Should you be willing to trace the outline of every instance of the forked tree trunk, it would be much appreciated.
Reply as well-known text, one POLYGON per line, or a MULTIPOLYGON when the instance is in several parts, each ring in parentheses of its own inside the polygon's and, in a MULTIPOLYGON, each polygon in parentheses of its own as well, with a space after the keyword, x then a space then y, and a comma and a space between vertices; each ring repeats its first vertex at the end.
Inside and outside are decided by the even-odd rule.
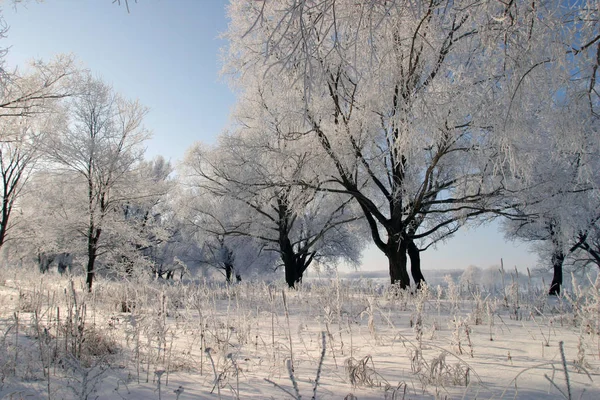
POLYGON ((290 288, 293 288, 302 281, 303 274, 311 263, 313 258, 308 256, 304 253, 296 251, 288 235, 289 231, 289 213, 287 207, 287 203, 279 200, 279 239, 278 241, 280 257, 284 265, 286 282, 290 288))
POLYGON ((555 250, 552 255, 553 277, 552 282, 550 286, 549 295, 560 295, 561 287, 563 283, 563 265, 565 256, 562 250, 555 250))
POLYGON ((285 273, 285 278, 286 282, 290 288, 295 288, 297 284, 302 283, 303 274, 308 266, 302 261, 301 257, 298 257, 293 251, 286 253, 282 253, 281 256, 284 265, 285 273))
POLYGON ((299 266, 295 262, 291 262, 285 263, 284 261, 285 274, 285 278, 286 282, 290 288, 293 288, 302 281, 302 275, 299 271, 299 266))
POLYGON ((418 290, 422 289, 422 285, 426 283, 421 271, 420 252, 418 248, 415 244, 413 240, 408 240, 407 250, 411 265, 411 274, 414 281, 418 290))
POLYGON ((400 288, 403 289, 410 287, 410 279, 407 270, 407 242, 404 240, 397 241, 390 238, 385 254, 388 258, 390 279, 392 284, 399 284, 400 288))

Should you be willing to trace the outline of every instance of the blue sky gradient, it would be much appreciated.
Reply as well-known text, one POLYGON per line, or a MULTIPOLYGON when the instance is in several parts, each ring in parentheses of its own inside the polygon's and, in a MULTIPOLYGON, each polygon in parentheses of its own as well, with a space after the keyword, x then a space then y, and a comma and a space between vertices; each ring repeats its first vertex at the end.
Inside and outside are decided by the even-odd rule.
POLYGON ((234 96, 219 76, 219 49, 226 43, 217 36, 226 29, 225 1, 213 0, 140 0, 136 3, 130 0, 130 14, 124 6, 113 5, 112 0, 79 1, 75 0, 48 0, 40 3, 32 1, 14 8, 5 2, 3 12, 9 28, 8 37, 2 40, 2 46, 11 46, 8 58, 9 65, 21 64, 33 58, 49 59, 56 53, 74 54, 83 65, 113 85, 116 90, 129 98, 137 98, 150 109, 145 125, 154 132, 154 139, 147 144, 149 157, 160 154, 174 161, 181 158, 187 148, 196 140, 211 142, 226 125, 230 109, 234 102, 234 96))
MULTIPOLYGON (((10 30, 0 46, 11 48, 7 60, 10 66, 22 65, 31 58, 48 60, 56 53, 73 53, 80 62, 128 98, 136 98, 150 109, 145 124, 153 133, 153 139, 147 143, 147 157, 151 158, 159 154, 174 162, 182 159, 187 148, 196 141, 211 143, 227 127, 229 114, 236 98, 219 76, 220 63, 219 50, 226 43, 217 36, 227 28, 224 0, 147 0, 129 1, 130 11, 129 15, 124 5, 118 6, 110 0, 47 0, 40 3, 33 1, 15 8, 5 2, 2 12, 10 30)), ((495 223, 478 229, 464 230, 448 242, 422 254, 424 273, 427 277, 427 269, 452 269, 475 265, 483 268, 499 264, 502 256, 506 268, 517 266, 522 269, 535 267, 537 258, 524 243, 519 245, 505 241, 495 223)), ((372 248, 364 256, 364 268, 368 270, 387 270, 387 261, 376 249, 372 248)))

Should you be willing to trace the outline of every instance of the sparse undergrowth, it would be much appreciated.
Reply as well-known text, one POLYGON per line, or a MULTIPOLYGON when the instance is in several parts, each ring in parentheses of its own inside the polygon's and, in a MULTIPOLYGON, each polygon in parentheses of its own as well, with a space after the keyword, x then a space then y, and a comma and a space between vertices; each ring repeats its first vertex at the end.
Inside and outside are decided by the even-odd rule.
POLYGON ((581 282, 562 297, 540 300, 540 291, 532 286, 518 287, 518 280, 498 293, 485 293, 471 283, 466 291, 449 279, 446 285, 411 293, 365 281, 333 280, 314 282, 291 292, 282 285, 247 283, 228 286, 206 282, 184 283, 99 281, 94 292, 88 294, 81 279, 25 272, 17 276, 4 272, 0 295, 3 299, 0 323, 0 399, 19 398, 83 399, 102 398, 147 398, 149 392, 156 398, 303 398, 401 399, 470 397, 487 398, 510 398, 525 394, 530 398, 597 398, 600 362, 600 298, 598 281, 581 282))

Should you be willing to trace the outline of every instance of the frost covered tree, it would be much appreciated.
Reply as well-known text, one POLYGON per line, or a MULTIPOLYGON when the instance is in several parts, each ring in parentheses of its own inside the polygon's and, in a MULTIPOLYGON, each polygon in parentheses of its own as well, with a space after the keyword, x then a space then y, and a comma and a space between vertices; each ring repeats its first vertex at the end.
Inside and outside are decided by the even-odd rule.
POLYGON ((49 266, 49 262, 56 254, 76 254, 78 249, 76 242, 76 222, 71 211, 70 202, 65 202, 75 191, 71 181, 41 168, 36 168, 30 176, 25 190, 20 197, 18 203, 18 212, 15 216, 15 223, 11 230, 11 237, 16 240, 8 240, 4 249, 12 256, 22 260, 37 261, 41 271, 46 272, 49 266))
MULTIPOLYGON (((559 295, 563 282, 563 270, 566 262, 576 265, 587 265, 591 263, 600 267, 600 259, 598 251, 598 234, 600 217, 598 195, 593 188, 575 189, 571 192, 558 192, 551 189, 543 199, 529 203, 523 203, 516 207, 516 211, 504 222, 504 228, 508 237, 535 243, 541 263, 550 266, 553 272, 553 276, 549 291, 549 295, 559 295)), ((529 201, 534 198, 530 196, 529 201)))
POLYGON ((600 160, 598 77, 598 57, 600 46, 597 3, 584 1, 568 2, 555 1, 539 5, 544 6, 538 14, 546 18, 541 24, 541 19, 532 20, 545 34, 539 36, 547 41, 546 47, 529 45, 519 53, 514 51, 514 64, 520 66, 519 80, 514 80, 505 106, 506 110, 505 125, 507 134, 503 142, 513 175, 511 194, 514 212, 506 213, 510 220, 504 224, 508 237, 537 242, 541 262, 552 267, 553 277, 548 293, 559 294, 562 285, 563 267, 566 262, 580 259, 585 254, 593 259, 593 254, 586 252, 588 238, 594 234, 598 219, 598 200, 600 160))
POLYGON ((178 210, 176 217, 182 224, 180 243, 186 245, 181 249, 179 257, 188 264, 195 265, 203 269, 212 269, 221 272, 228 283, 247 277, 264 274, 272 269, 275 260, 271 254, 263 251, 264 246, 259 240, 248 235, 240 234, 238 230, 240 223, 246 219, 247 210, 243 203, 238 202, 234 199, 216 195, 205 189, 199 181, 199 177, 193 173, 189 166, 185 166, 180 171, 187 175, 180 177, 181 186, 179 192, 175 195, 174 207, 178 210))
POLYGON ((110 86, 98 79, 86 75, 82 80, 79 94, 69 100, 67 105, 68 117, 64 130, 50 140, 47 152, 54 169, 70 182, 74 190, 65 201, 72 205, 69 211, 79 216, 76 232, 85 240, 86 284, 91 291, 96 269, 97 257, 109 248, 109 241, 112 236, 113 221, 122 221, 123 206, 129 201, 142 198, 147 194, 140 193, 133 174, 140 162, 143 152, 142 144, 149 136, 142 123, 147 110, 136 101, 129 101, 116 94, 110 86))
POLYGON ((19 199, 40 155, 41 140, 49 126, 48 119, 43 120, 39 117, 18 117, 0 118, 0 129, 3 139, 0 143, 0 197, 1 201, 0 208, 0 247, 5 243, 14 225, 13 210, 17 207, 19 199))
POLYGON ((600 149, 598 145, 598 120, 590 106, 589 97, 576 92, 560 93, 560 98, 551 99, 551 106, 534 111, 533 115, 538 121, 535 125, 536 132, 511 141, 511 154, 520 161, 516 169, 520 172, 511 178, 513 190, 510 196, 514 211, 503 214, 508 217, 503 226, 508 237, 536 243, 541 262, 552 267, 553 277, 548 294, 559 295, 563 279, 563 266, 578 259, 594 261, 593 247, 587 242, 597 234, 600 200, 598 173, 600 169, 600 149))
POLYGON ((508 176, 523 172, 513 151, 514 139, 536 133, 538 121, 530 114, 547 106, 562 93, 579 92, 594 108, 597 67, 592 54, 598 45, 595 3, 554 1, 530 2, 465 1, 433 0, 424 2, 402 1, 252 1, 232 1, 228 10, 231 21, 226 37, 230 40, 225 68, 240 91, 251 90, 260 82, 276 95, 267 103, 284 120, 291 118, 302 122, 294 134, 312 137, 330 160, 321 167, 332 174, 327 185, 320 185, 319 190, 349 194, 356 200, 371 228, 373 243, 388 257, 391 282, 406 288, 410 283, 406 265, 410 257, 413 280, 419 285, 424 279, 420 269, 420 251, 453 234, 468 221, 487 212, 501 212, 511 205, 504 201, 508 176), (582 79, 574 79, 573 70, 578 66, 582 79))
POLYGON ((0 73, 0 172, 1 176, 0 233, 0 248, 4 243, 13 223, 11 216, 31 172, 40 156, 45 138, 56 130, 60 119, 59 101, 73 92, 71 79, 75 73, 72 58, 61 56, 49 63, 35 62, 23 72, 7 72, 4 68, 0 73))
POLYGON ((122 220, 121 228, 117 236, 125 239, 119 246, 116 242, 113 252, 113 264, 120 264, 127 275, 150 270, 155 277, 163 278, 170 270, 171 259, 164 254, 164 247, 172 240, 176 230, 172 225, 172 211, 167 201, 167 197, 175 183, 170 177, 173 170, 171 163, 159 156, 149 161, 142 160, 129 174, 132 189, 137 191, 136 196, 125 199, 121 206, 122 220))
MULTIPOLYGON (((296 134, 306 136, 319 145, 328 160, 320 167, 330 174, 329 180, 314 189, 353 196, 369 225, 373 242, 388 258, 391 282, 405 288, 411 283, 406 269, 409 256, 414 281, 418 285, 425 281, 420 269, 420 252, 433 244, 450 236, 469 220, 494 207, 493 200, 503 190, 503 180, 493 176, 494 163, 490 161, 499 151, 494 136, 492 107, 496 107, 494 96, 501 84, 492 74, 501 71, 502 59, 488 53, 491 47, 498 46, 503 26, 493 18, 507 11, 501 3, 436 1, 410 2, 297 1, 273 2, 233 1, 229 9, 231 22, 227 36, 230 42, 226 70, 232 72, 234 83, 244 90, 255 87, 257 80, 270 87, 273 95, 268 105, 276 110, 282 119, 293 118, 299 122, 296 134)), ((307 187, 315 187, 309 182, 302 182, 307 187)))
POLYGON ((541 263, 551 267, 553 275, 549 291, 549 295, 559 295, 563 282, 563 268, 568 261, 573 264, 586 264, 593 263, 600 266, 597 250, 597 238, 600 219, 598 189, 587 183, 578 182, 574 174, 577 168, 576 161, 568 166, 559 167, 554 159, 551 169, 541 161, 535 185, 516 193, 520 200, 503 224, 507 237, 535 243, 541 263))
POLYGON ((3 67, 0 74, 0 118, 30 116, 51 111, 57 99, 61 99, 74 94, 75 88, 73 80, 78 76, 74 61, 71 56, 59 55, 49 62, 39 61, 33 61, 26 68, 14 70, 10 72, 3 67))
MULTIPOLYGON (((60 100, 75 93, 74 79, 79 75, 72 56, 59 55, 49 62, 38 60, 30 62, 27 66, 7 66, 5 57, 9 49, 1 47, 0 52, 0 170, 2 186, 1 190, 0 219, 0 247, 10 238, 9 234, 18 223, 14 217, 14 211, 20 208, 20 199, 37 161, 42 154, 40 150, 43 146, 45 138, 56 130, 60 119, 60 100)), ((5 37, 8 29, 0 11, 0 40, 5 37)))
POLYGON ((324 193, 297 184, 298 180, 315 178, 311 170, 318 162, 311 153, 309 143, 302 141, 294 143, 283 140, 277 140, 276 136, 262 134, 269 129, 282 129, 281 126, 270 125, 273 121, 265 114, 252 113, 253 121, 244 118, 239 132, 220 136, 218 147, 208 151, 199 146, 192 148, 186 157, 187 175, 194 186, 217 197, 227 209, 236 208, 237 212, 228 213, 228 221, 212 216, 221 223, 219 234, 226 236, 249 236, 262 243, 263 251, 277 253, 284 268, 286 282, 291 288, 301 281, 304 273, 314 261, 324 264, 333 263, 343 259, 353 263, 358 260, 361 244, 360 229, 354 224, 359 218, 349 203, 350 197, 332 193, 324 193))

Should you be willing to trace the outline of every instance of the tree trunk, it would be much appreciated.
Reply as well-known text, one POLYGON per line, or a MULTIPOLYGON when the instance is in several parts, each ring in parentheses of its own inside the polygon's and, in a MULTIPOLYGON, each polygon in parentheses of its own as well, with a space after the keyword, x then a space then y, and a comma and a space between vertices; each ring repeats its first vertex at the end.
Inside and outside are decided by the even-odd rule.
POLYGON ((38 256, 38 261, 39 269, 41 273, 45 273, 48 272, 50 265, 53 261, 54 260, 54 256, 49 256, 45 253, 39 253, 38 256))
POLYGON ((95 274, 95 262, 97 257, 98 247, 98 240, 100 235, 101 229, 90 229, 90 233, 88 236, 88 261, 86 270, 87 270, 86 284, 90 293, 92 291, 92 287, 95 274))
POLYGON ((288 236, 289 231, 288 226, 288 215, 286 203, 280 202, 279 209, 279 214, 280 218, 279 223, 279 240, 278 240, 280 256, 284 265, 286 282, 290 288, 293 288, 302 281, 302 277, 304 272, 307 268, 311 261, 297 254, 288 236))
POLYGON ((293 251, 290 253, 282 253, 282 260, 284 264, 285 274, 285 278, 286 282, 290 288, 294 288, 297 284, 301 283, 304 270, 305 270, 304 266, 299 263, 293 251))
POLYGON ((58 257, 58 271, 62 276, 67 270, 71 271, 72 259, 70 253, 60 253, 58 257))
POLYGON ((310 264, 310 260, 306 260, 295 252, 288 238, 280 244, 281 258, 283 262, 285 271, 285 278, 286 282, 290 288, 294 288, 298 284, 302 282, 303 274, 310 264))
POLYGON ((418 248, 415 244, 413 240, 409 240, 407 246, 408 256, 410 257, 411 267, 411 274, 414 281, 418 290, 422 289, 422 285, 426 283, 421 271, 420 252, 418 248))
POLYGON ((562 250, 555 250, 552 255, 553 277, 549 292, 549 295, 560 295, 560 292, 563 281, 563 264, 565 256, 562 250))
POLYGON ((2 218, 0 222, 0 247, 2 247, 5 241, 8 226, 8 222, 10 214, 11 205, 9 201, 6 182, 5 181, 4 190, 4 195, 2 205, 2 211, 1 209, 2 218))
POLYGON ((286 263, 284 260, 285 278, 286 282, 290 288, 294 288, 296 284, 296 280, 297 274, 295 270, 295 266, 294 263, 286 263))
POLYGON ((93 281, 95 273, 94 269, 95 267, 96 253, 96 249, 90 247, 88 250, 88 254, 87 273, 86 282, 88 289, 89 292, 93 291, 92 290, 93 281))
POLYGON ((231 283, 233 272, 234 268, 232 263, 226 262, 224 263, 226 276, 226 281, 228 284, 231 283))
POLYGON ((410 286, 410 279, 407 272, 407 242, 404 240, 397 241, 390 238, 386 253, 389 263, 389 272, 392 285, 393 284, 399 284, 402 289, 405 289, 410 286))

